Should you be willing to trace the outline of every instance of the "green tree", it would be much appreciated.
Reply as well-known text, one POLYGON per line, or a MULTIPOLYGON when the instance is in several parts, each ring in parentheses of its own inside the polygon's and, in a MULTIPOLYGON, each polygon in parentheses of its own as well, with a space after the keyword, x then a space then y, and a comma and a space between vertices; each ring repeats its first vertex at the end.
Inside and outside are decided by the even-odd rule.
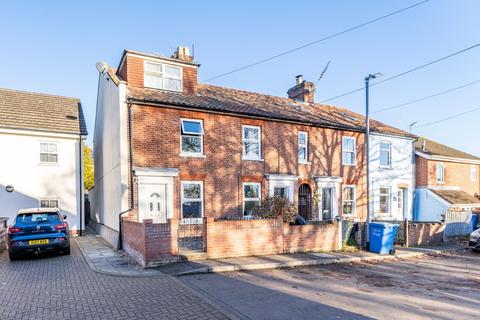
POLYGON ((94 186, 94 170, 93 155, 93 151, 88 145, 84 144, 83 147, 83 161, 84 183, 84 187, 87 191, 88 190, 92 189, 94 186))

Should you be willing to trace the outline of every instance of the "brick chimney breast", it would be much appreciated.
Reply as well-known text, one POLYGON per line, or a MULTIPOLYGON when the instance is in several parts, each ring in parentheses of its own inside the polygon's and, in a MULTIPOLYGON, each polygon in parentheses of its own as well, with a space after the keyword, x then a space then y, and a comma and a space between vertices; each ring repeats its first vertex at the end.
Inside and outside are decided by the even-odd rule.
POLYGON ((190 51, 188 47, 182 46, 178 46, 176 50, 172 56, 170 57, 172 58, 185 61, 188 62, 193 62, 193 56, 190 55, 190 51))
POLYGON ((303 80, 303 76, 302 75, 298 75, 297 77, 296 75, 296 85, 288 90, 287 93, 289 98, 298 101, 310 103, 313 103, 314 101, 315 86, 314 83, 303 80))

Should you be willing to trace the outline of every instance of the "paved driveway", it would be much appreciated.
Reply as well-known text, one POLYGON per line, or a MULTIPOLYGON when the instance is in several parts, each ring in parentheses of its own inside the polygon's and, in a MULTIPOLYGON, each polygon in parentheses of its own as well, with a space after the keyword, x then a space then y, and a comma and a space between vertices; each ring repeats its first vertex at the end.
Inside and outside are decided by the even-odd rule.
POLYGON ((10 262, 5 252, 0 255, 0 319, 113 319, 223 319, 226 317, 216 309, 180 284, 176 280, 166 276, 144 278, 118 277, 104 275, 92 272, 77 247, 72 240, 72 254, 68 256, 53 256, 10 262))
POLYGON ((461 252, 441 256, 374 264, 333 265, 277 270, 184 276, 180 280, 201 290, 243 319, 408 319, 480 319, 480 255, 461 252))

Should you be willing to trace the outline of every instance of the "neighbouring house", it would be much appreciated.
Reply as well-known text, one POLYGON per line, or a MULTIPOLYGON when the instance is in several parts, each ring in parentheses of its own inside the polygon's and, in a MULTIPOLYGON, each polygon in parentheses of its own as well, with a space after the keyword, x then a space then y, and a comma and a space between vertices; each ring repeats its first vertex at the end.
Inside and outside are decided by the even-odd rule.
POLYGON ((480 184, 479 180, 480 162, 480 158, 433 141, 425 138, 420 138, 416 143, 416 181, 417 187, 415 197, 415 220, 424 221, 441 221, 445 219, 444 214, 448 211, 480 211, 480 184))
POLYGON ((82 143, 86 138, 87 132, 80 99, 36 93, 4 89, 0 89, 0 149, 3 150, 0 160, 0 215, 10 218, 8 223, 12 223, 18 211, 23 208, 50 207, 57 207, 66 215, 72 233, 78 233, 84 229, 83 204, 82 143))
POLYGON ((416 137, 405 133, 396 135, 374 132, 370 133, 370 169, 371 211, 374 219, 385 220, 411 220, 413 213, 413 201, 415 190, 415 145, 416 137))
MULTIPOLYGON (((198 83, 197 74, 199 66, 189 54, 188 48, 179 47, 172 57, 125 50, 117 70, 104 63, 96 64, 100 73, 94 138, 95 184, 93 195, 95 229, 115 246, 118 241, 119 229, 132 252, 157 252, 159 247, 172 253, 182 241, 176 241, 186 235, 197 238, 208 237, 206 244, 208 257, 276 253, 283 251, 337 249, 340 243, 336 219, 366 220, 365 118, 347 109, 314 103, 314 84, 297 77, 296 85, 288 90, 287 98, 198 83), (297 205, 299 214, 308 222, 318 222, 303 229, 292 229, 277 223, 252 219, 252 211, 265 197, 274 195, 286 197, 297 205), (157 235, 156 240, 166 238, 164 244, 151 247, 153 232, 157 235), (323 241, 327 246, 310 245, 310 241, 323 241), (326 227, 334 232, 318 236, 326 227), (197 226, 207 223, 205 229, 197 226), (126 220, 121 225, 120 216, 126 220)), ((372 130, 392 142, 391 159, 397 159, 396 136, 403 142, 398 158, 407 157, 412 151, 406 147, 411 141, 411 136, 400 130, 372 120, 372 130)), ((395 187, 411 189, 413 176, 395 182, 395 187)))

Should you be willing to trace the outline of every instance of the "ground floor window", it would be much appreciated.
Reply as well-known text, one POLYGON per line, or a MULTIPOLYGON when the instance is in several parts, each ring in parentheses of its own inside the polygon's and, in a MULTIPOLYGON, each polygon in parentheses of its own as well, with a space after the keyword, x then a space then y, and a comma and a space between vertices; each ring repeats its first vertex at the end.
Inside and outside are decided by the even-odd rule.
POLYGON ((260 203, 261 186, 260 183, 253 183, 249 182, 243 184, 243 196, 244 200, 243 205, 243 214, 246 215, 252 215, 255 209, 260 203))
POLYGON ((41 199, 40 202, 40 208, 58 208, 59 206, 59 200, 57 199, 41 199))
POLYGON ((380 207, 380 213, 385 214, 389 214, 390 212, 390 188, 388 187, 380 187, 379 203, 380 207))
POLYGON ((199 218, 203 217, 203 181, 182 181, 181 186, 181 194, 182 214, 182 218, 199 218))
POLYGON ((353 186, 345 186, 344 185, 342 195, 343 193, 343 202, 342 209, 343 215, 353 215, 355 212, 356 203, 355 200, 355 187, 353 186))

